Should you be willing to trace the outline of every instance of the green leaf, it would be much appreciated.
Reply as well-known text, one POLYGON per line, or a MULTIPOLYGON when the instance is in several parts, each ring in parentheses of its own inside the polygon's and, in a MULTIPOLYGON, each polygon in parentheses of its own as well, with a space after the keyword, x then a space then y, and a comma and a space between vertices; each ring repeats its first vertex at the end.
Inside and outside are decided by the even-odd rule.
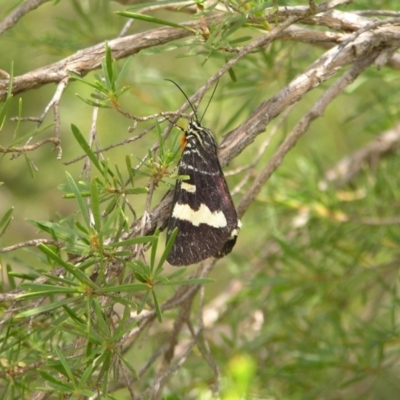
POLYGON ((136 188, 129 188, 125 190, 125 193, 128 194, 147 194, 149 191, 149 189, 145 187, 138 187, 136 188))
POLYGON ((97 289, 97 285, 78 268, 71 264, 65 261, 57 254, 47 246, 43 244, 39 244, 38 248, 44 253, 63 267, 70 273, 79 281, 89 286, 93 289, 97 289))
POLYGON ((100 293, 119 292, 131 292, 133 293, 142 291, 149 290, 150 286, 144 283, 136 283, 132 284, 123 284, 115 286, 105 287, 101 288, 98 292, 100 293))
POLYGON ((32 163, 28 157, 25 152, 23 153, 22 153, 26 162, 28 169, 30 173, 31 178, 34 179, 35 177, 35 169, 32 164, 32 163))
MULTIPOLYGON (((9 79, 7 94, 6 100, 3 105, 0 111, 0 132, 3 128, 3 126, 6 119, 8 110, 11 104, 13 98, 12 89, 12 83, 14 82, 13 77, 13 70, 14 70, 13 66, 13 62, 12 61, 10 71, 11 71, 9 79)), ((18 121, 18 126, 19 124, 19 119, 18 121)))
POLYGON ((96 316, 96 326, 98 330, 99 328, 99 333, 108 337, 110 334, 109 328, 105 320, 100 307, 96 298, 91 303, 91 307, 94 312, 96 316))
POLYGON ((162 316, 161 309, 159 305, 158 300, 157 298, 154 290, 151 290, 155 307, 155 309, 158 321, 161 322, 162 322, 162 316))
POLYGON ((15 207, 11 207, 4 215, 0 221, 0 239, 2 236, 6 231, 10 224, 12 220, 11 214, 12 215, 14 208, 15 207))
POLYGON ((167 286, 186 285, 203 284, 215 282, 215 280, 210 278, 193 278, 195 279, 190 279, 178 281, 168 282, 157 282, 157 286, 167 286))
POLYGON ((122 16, 135 19, 162 25, 167 26, 184 29, 194 33, 197 31, 193 29, 186 26, 180 25, 179 24, 164 20, 159 19, 148 15, 131 12, 125 11, 117 11, 116 14, 122 16))
POLYGON ((142 300, 137 310, 137 314, 140 314, 143 310, 145 306, 147 303, 147 301, 150 290, 146 291, 146 292, 142 298, 142 300))
POLYGON ((75 384, 76 384, 75 378, 69 365, 64 355, 60 350, 55 344, 53 344, 53 348, 58 357, 61 364, 62 365, 65 372, 65 376, 72 382, 75 384))
POLYGON ((144 236, 142 237, 138 237, 125 240, 109 244, 110 247, 121 247, 134 245, 139 244, 154 242, 157 238, 153 236, 144 236))
POLYGON ((186 41, 181 41, 183 42, 175 43, 170 43, 162 45, 152 47, 144 49, 140 51, 140 54, 147 55, 153 55, 171 51, 173 51, 180 48, 187 47, 189 43, 186 41))
POLYGON ((110 89, 114 92, 115 92, 114 72, 113 67, 113 61, 111 52, 110 47, 109 47, 107 42, 105 42, 105 66, 103 63, 103 74, 105 78, 107 84, 110 89))
POLYGON ((33 295, 37 296, 44 295, 49 295, 61 293, 79 293, 78 287, 64 287, 55 285, 43 284, 32 283, 28 282, 29 283, 23 283, 19 286, 24 290, 31 291, 31 293, 26 293, 18 295, 18 298, 24 298, 33 297, 33 295))
POLYGON ((94 221, 94 227, 96 232, 97 238, 97 242, 100 254, 103 254, 103 240, 101 226, 100 204, 99 199, 99 195, 97 183, 94 178, 91 183, 91 205, 92 213, 94 221))
POLYGON ((21 273, 16 271, 10 271, 9 274, 10 276, 18 278, 22 280, 27 280, 32 281, 38 278, 38 276, 34 274, 21 273))
POLYGON ((83 136, 77 127, 73 124, 71 124, 71 128, 75 138, 83 150, 89 158, 95 167, 104 175, 104 169, 102 165, 99 161, 98 159, 91 149, 83 136))
POLYGON ((78 94, 77 93, 77 97, 85 103, 93 107, 100 108, 105 108, 110 109, 111 107, 108 103, 108 97, 107 99, 102 97, 101 98, 100 100, 94 101, 87 99, 84 98, 78 94))
POLYGON ((97 380, 99 383, 102 379, 107 380, 107 377, 103 378, 103 376, 109 374, 111 370, 111 365, 113 353, 109 350, 106 348, 104 348, 102 353, 101 356, 96 359, 95 362, 96 367, 101 367, 100 372, 99 370, 97 380))
POLYGON ((81 386, 85 385, 87 381, 92 375, 94 371, 95 367, 96 366, 92 363, 88 363, 87 366, 87 367, 84 371, 79 381, 79 386, 81 386))
POLYGON ((88 81, 84 79, 78 75, 73 72, 69 71, 68 72, 68 73, 72 78, 85 84, 86 85, 88 85, 97 90, 99 90, 99 86, 88 81))
POLYGON ((24 318, 33 316, 41 313, 48 312, 55 309, 60 308, 65 305, 76 301, 81 299, 82 298, 81 294, 80 296, 68 298, 61 300, 62 301, 53 302, 49 304, 24 311, 16 315, 16 318, 24 318))
POLYGON ((52 281, 58 282, 67 287, 72 286, 78 287, 81 285, 78 283, 74 282, 71 280, 67 279, 57 276, 53 275, 50 273, 46 273, 42 272, 42 275, 47 277, 52 281))
POLYGON ((59 394, 66 393, 73 391, 74 388, 72 384, 68 382, 61 381, 61 380, 56 378, 47 372, 43 370, 39 370, 40 375, 48 382, 50 386, 49 387, 43 386, 45 387, 37 387, 37 389, 45 391, 49 391, 54 389, 52 388, 54 388, 58 390, 59 394))
POLYGON ((154 234, 154 238, 155 236, 156 240, 154 240, 151 247, 150 262, 150 268, 152 272, 154 271, 155 261, 156 254, 158 245, 159 233, 159 229, 157 228, 154 234))
POLYGON ((85 325, 85 320, 80 317, 75 311, 66 305, 64 305, 63 308, 70 318, 75 322, 81 325, 85 325))
MULTIPOLYGON (((133 61, 133 57, 132 56, 127 58, 122 67, 115 82, 116 87, 119 87, 122 83, 123 80, 128 73, 129 75, 130 68, 129 68, 132 61, 133 61)), ((129 89, 129 87, 126 87, 122 89, 124 91, 129 89)))
POLYGON ((171 235, 167 243, 166 244, 164 251, 159 261, 156 271, 157 272, 161 269, 175 241, 176 237, 178 233, 178 228, 175 228, 171 234, 171 235))
POLYGON ((12 268, 10 264, 6 264, 6 268, 9 285, 12 290, 16 289, 17 286, 14 278, 12 268))
POLYGON ((126 358, 122 355, 119 355, 119 359, 123 362, 126 367, 130 372, 134 378, 139 379, 139 377, 136 371, 132 366, 132 362, 125 359, 126 358))
POLYGON ((129 324, 127 324, 127 323, 130 318, 131 312, 131 308, 130 306, 126 306, 125 308, 124 306, 124 311, 120 322, 116 327, 114 333, 113 331, 112 339, 113 343, 117 343, 124 335, 132 330, 132 329, 139 323, 135 320, 129 324))
POLYGON ((88 227, 90 228, 91 224, 89 218, 89 213, 88 208, 86 203, 83 199, 80 192, 78 187, 72 177, 67 171, 66 175, 69 186, 71 190, 74 194, 78 203, 82 215, 87 226, 88 227))

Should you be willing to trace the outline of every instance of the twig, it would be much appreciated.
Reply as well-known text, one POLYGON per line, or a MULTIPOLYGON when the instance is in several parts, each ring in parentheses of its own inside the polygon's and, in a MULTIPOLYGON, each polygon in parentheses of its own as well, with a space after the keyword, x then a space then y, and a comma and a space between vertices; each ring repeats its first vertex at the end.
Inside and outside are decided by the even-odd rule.
POLYGON ((7 30, 12 28, 19 20, 21 18, 26 14, 31 11, 37 8, 44 3, 50 0, 27 0, 6 17, 0 24, 0 35, 7 30))
POLYGON ((57 247, 62 247, 62 244, 56 241, 48 239, 34 239, 28 241, 22 242, 11 246, 0 248, 0 253, 5 253, 17 250, 18 249, 26 247, 30 247, 34 246, 35 247, 39 245, 40 244, 46 244, 53 245, 57 247))
POLYGON ((323 115, 326 108, 344 89, 347 86, 354 81, 359 74, 371 64, 378 55, 379 51, 375 50, 356 61, 353 66, 340 77, 319 99, 311 109, 299 122, 290 134, 286 138, 263 170, 257 177, 249 189, 242 198, 237 208, 239 217, 243 215, 249 206, 254 200, 264 184, 272 174, 281 164, 285 156, 307 130, 313 120, 323 115))
POLYGON ((219 393, 220 372, 212 353, 207 339, 205 333, 205 327, 203 318, 204 302, 204 296, 205 290, 203 285, 200 289, 200 303, 198 316, 199 322, 199 328, 196 334, 192 324, 190 320, 186 321, 193 338, 198 339, 197 346, 204 359, 210 367, 214 374, 214 383, 212 389, 212 391, 215 395, 219 393))
POLYGON ((396 11, 384 10, 361 10, 357 11, 358 10, 354 11, 355 14, 363 16, 385 16, 394 17, 400 17, 400 12, 396 11))
POLYGON ((354 178, 362 169, 364 165, 368 165, 372 168, 374 168, 382 157, 397 150, 400 144, 400 124, 383 133, 362 148, 340 160, 337 164, 326 172, 325 175, 326 180, 319 183, 319 187, 323 190, 327 188, 329 182, 337 187, 340 187, 351 182, 354 178))
MULTIPOLYGON (((74 54, 53 64, 41 68, 24 75, 14 78, 13 87, 13 94, 39 87, 49 83, 58 82, 68 76, 70 70, 82 76, 95 69, 99 68, 105 55, 104 43, 81 50, 74 54)), ((127 57, 147 48, 166 43, 192 35, 190 31, 183 29, 165 27, 146 32, 114 39, 108 42, 114 59, 119 59, 127 57)), ((341 12, 337 17, 332 17, 333 13, 332 9, 339 4, 345 4, 350 1, 331 1, 316 7, 316 15, 312 16, 308 7, 304 7, 293 17, 294 10, 289 7, 279 8, 277 13, 271 15, 272 21, 278 16, 285 19, 290 16, 298 20, 316 18, 320 20, 325 17, 338 29, 344 29, 344 21, 348 21, 353 31, 368 23, 368 19, 360 16, 355 18, 354 14, 341 12), (357 25, 354 24, 357 19, 357 25)), ((207 25, 217 24, 227 16, 222 13, 209 16, 205 20, 207 25)), ((8 80, 0 80, 0 100, 4 100, 7 96, 8 80)), ((202 26, 198 20, 181 24, 194 29, 198 29, 202 26)))
POLYGON ((156 378, 150 387, 144 391, 143 395, 144 395, 146 399, 148 394, 152 394, 151 399, 154 400, 154 394, 157 390, 166 380, 166 379, 176 371, 180 369, 187 359, 192 352, 193 347, 196 345, 197 338, 193 340, 188 346, 185 352, 177 363, 173 365, 164 373, 156 378))
MULTIPOLYGON (((12 92, 14 95, 21 92, 37 88, 50 83, 57 83, 64 79, 69 77, 69 73, 73 72, 81 76, 84 76, 91 71, 100 68, 101 63, 105 56, 105 47, 103 42, 96 45, 83 49, 68 57, 57 62, 20 76, 14 78, 12 88, 12 92)), ((111 50, 113 58, 117 60, 133 55, 144 49, 171 42, 194 34, 187 29, 177 28, 163 27, 157 29, 124 37, 111 40, 107 43, 111 50)), ((7 95, 9 82, 6 80, 0 80, 0 100, 4 100, 7 95)), ((223 19, 224 15, 215 15, 207 18, 207 24, 217 23, 223 19)), ((181 24, 197 30, 200 26, 200 21, 191 21, 181 24)))
MULTIPOLYGON (((154 125, 148 128, 138 135, 125 139, 122 141, 97 150, 93 150, 94 155, 95 154, 100 154, 107 151, 117 147, 123 146, 127 144, 131 143, 140 139, 153 129, 154 129, 154 125)), ((71 160, 63 163, 65 165, 69 165, 79 161, 85 158, 86 158, 86 154, 84 154, 71 160)))
MULTIPOLYGON (((231 192, 232 195, 239 193, 242 188, 250 179, 255 167, 261 158, 264 154, 265 149, 269 146, 271 140, 275 135, 282 124, 286 119, 288 115, 291 111, 294 105, 290 105, 280 116, 276 124, 272 127, 271 131, 261 145, 252 163, 248 165, 241 168, 241 171, 237 170, 233 171, 235 174, 243 171, 249 168, 249 170, 231 192)), ((234 174, 232 172, 228 172, 224 175, 229 176, 234 174)))
MULTIPOLYGON (((131 143, 140 139, 155 128, 156 124, 152 124, 152 125, 148 127, 141 133, 135 136, 125 139, 124 140, 97 150, 93 150, 94 154, 99 154, 107 151, 117 147, 123 146, 127 144, 131 143)), ((185 114, 180 114, 177 112, 162 112, 164 113, 157 114, 142 118, 134 117, 135 120, 140 121, 147 121, 155 118, 160 116, 164 117, 166 116, 177 117, 177 116, 185 118, 191 118, 185 114)), ((85 154, 74 159, 63 163, 65 165, 70 165, 83 159, 87 156, 85 154)), ((147 159, 148 155, 147 155, 135 169, 138 169, 147 159)), ((157 149, 159 145, 158 141, 151 149, 152 152, 157 149)), ((163 122, 162 120, 158 122, 163 122)))
POLYGON ((167 346, 165 350, 162 364, 159 371, 156 376, 154 380, 154 384, 150 386, 149 390, 151 394, 151 400, 157 400, 161 398, 162 393, 165 382, 165 378, 170 375, 170 371, 175 368, 170 366, 174 356, 175 347, 178 343, 178 337, 183 327, 188 320, 190 316, 191 308, 194 297, 196 293, 195 292, 189 297, 188 297, 182 305, 179 313, 174 322, 173 329, 166 342, 167 346))
POLYGON ((6 147, 0 146, 0 153, 22 153, 35 150, 43 145, 47 143, 53 143, 55 146, 55 148, 58 148, 61 142, 59 138, 55 137, 50 138, 44 139, 36 143, 31 145, 27 145, 20 147, 6 147))

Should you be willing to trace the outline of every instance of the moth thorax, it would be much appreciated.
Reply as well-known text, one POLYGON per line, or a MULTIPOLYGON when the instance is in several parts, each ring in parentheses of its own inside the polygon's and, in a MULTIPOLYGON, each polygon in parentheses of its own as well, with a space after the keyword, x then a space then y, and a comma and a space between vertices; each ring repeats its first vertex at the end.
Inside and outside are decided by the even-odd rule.
POLYGON ((211 131, 208 129, 202 127, 199 122, 195 121, 190 121, 186 135, 186 136, 188 140, 191 136, 195 138, 203 148, 208 147, 210 146, 214 148, 216 147, 215 140, 211 131))

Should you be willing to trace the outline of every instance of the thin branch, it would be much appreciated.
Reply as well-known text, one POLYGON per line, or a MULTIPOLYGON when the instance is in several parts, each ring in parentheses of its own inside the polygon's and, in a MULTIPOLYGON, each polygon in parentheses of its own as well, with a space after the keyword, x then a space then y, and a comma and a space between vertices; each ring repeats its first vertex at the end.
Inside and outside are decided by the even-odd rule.
POLYGON ((53 137, 51 138, 44 139, 36 143, 31 145, 27 145, 20 147, 6 147, 0 146, 0 153, 5 153, 3 154, 12 153, 22 153, 35 150, 43 145, 47 143, 52 143, 56 146, 54 147, 58 149, 61 142, 60 138, 54 137, 53 137))
POLYGON ((10 29, 25 15, 29 12, 37 8, 41 5, 51 0, 27 0, 6 17, 0 24, 0 35, 3 34, 6 30, 10 29))
MULTIPOLYGON (((94 155, 95 154, 100 154, 109 150, 131 143, 140 139, 153 129, 154 129, 155 125, 152 125, 152 126, 148 128, 138 135, 125 139, 117 143, 112 144, 103 148, 101 148, 97 150, 93 150, 94 155)), ((86 158, 86 154, 77 157, 69 161, 62 163, 65 165, 69 165, 79 161, 86 158)))
POLYGON ((321 181, 319 184, 320 189, 326 189, 328 184, 333 184, 337 187, 340 187, 351 182, 362 169, 364 165, 368 165, 371 168, 375 168, 381 158, 388 154, 395 152, 398 148, 400 144, 400 123, 397 126, 383 133, 362 148, 340 160, 335 166, 328 170, 325 174, 326 181, 321 181))
MULTIPOLYGON (((82 76, 93 70, 98 69, 105 54, 104 43, 81 50, 70 56, 53 64, 41 68, 24 75, 14 78, 12 90, 14 94, 42 86, 49 83, 58 82, 68 76, 68 71, 72 71, 82 76)), ((289 7, 279 8, 276 13, 271 13, 271 22, 275 22, 275 18, 285 20, 289 16, 307 23, 312 23, 332 27, 333 29, 355 31, 371 22, 368 18, 332 9, 339 4, 345 4, 350 1, 331 1, 315 7, 317 14, 311 15, 309 7, 303 7, 298 9, 289 7)), ((146 32, 114 39, 108 42, 114 58, 118 60, 137 53, 143 49, 163 44, 192 35, 193 33, 185 29, 164 27, 146 32)), ((217 24, 225 18, 225 14, 221 13, 207 17, 205 21, 207 25, 217 24)), ((0 100, 4 100, 7 94, 8 79, 0 80, 0 100)), ((181 24, 194 29, 201 29, 201 21, 191 21, 181 24)), ((387 31, 394 33, 388 26, 387 31)))
POLYGON ((291 105, 280 115, 278 121, 273 127, 270 132, 260 146, 256 155, 253 160, 250 164, 228 173, 225 172, 225 176, 229 176, 243 171, 245 170, 249 170, 231 192, 232 196, 233 195, 240 192, 243 187, 250 179, 253 173, 256 166, 261 158, 264 154, 265 149, 269 146, 270 142, 277 132, 279 128, 284 122, 291 111, 294 105, 291 105))
POLYGON ((62 245, 58 242, 53 240, 47 239, 34 239, 28 241, 22 242, 11 246, 0 248, 0 253, 5 253, 17 250, 18 249, 26 247, 35 247, 39 245, 40 244, 47 244, 55 246, 60 248, 62 245))
POLYGON ((381 226, 396 225, 400 224, 400 217, 392 217, 388 218, 364 218, 356 219, 352 218, 347 220, 347 222, 358 223, 371 226, 381 226))
POLYGON ((151 394, 151 399, 156 400, 161 398, 166 377, 170 375, 170 371, 174 369, 171 364, 174 357, 175 349, 178 343, 178 337, 185 324, 188 320, 190 316, 193 299, 197 292, 193 292, 193 294, 185 300, 178 315, 175 319, 173 328, 171 333, 166 341, 167 346, 165 350, 163 360, 159 370, 154 379, 154 384, 148 389, 151 394))
POLYGON ((356 79, 358 75, 372 63, 378 55, 380 51, 376 50, 368 54, 354 63, 354 65, 339 78, 319 99, 311 109, 299 122, 290 134, 286 138, 263 170, 257 177, 250 188, 242 198, 237 208, 240 217, 244 214, 247 209, 254 200, 264 184, 272 174, 282 163, 285 156, 295 145, 302 135, 306 132, 312 121, 323 115, 328 105, 350 84, 356 79))
POLYGON ((358 11, 354 11, 355 14, 363 16, 383 16, 396 17, 400 17, 400 12, 396 11, 384 10, 362 10, 358 11))
MULTIPOLYGON (((43 86, 50 83, 57 83, 64 79, 69 77, 69 72, 73 72, 81 76, 85 75, 91 71, 100 68, 101 63, 105 56, 105 47, 103 42, 96 45, 83 49, 68 57, 57 62, 20 76, 14 78, 12 88, 12 93, 15 94, 43 86)), ((194 34, 187 29, 179 28, 164 27, 124 37, 111 40, 107 43, 111 50, 113 58, 117 60, 133 55, 144 49, 165 44, 194 34)), ((0 100, 4 101, 7 95, 9 80, 0 80, 0 100)), ((206 18, 208 24, 217 23, 223 19, 224 15, 217 15, 206 18)), ((198 20, 180 24, 193 29, 200 29, 200 23, 198 20)))

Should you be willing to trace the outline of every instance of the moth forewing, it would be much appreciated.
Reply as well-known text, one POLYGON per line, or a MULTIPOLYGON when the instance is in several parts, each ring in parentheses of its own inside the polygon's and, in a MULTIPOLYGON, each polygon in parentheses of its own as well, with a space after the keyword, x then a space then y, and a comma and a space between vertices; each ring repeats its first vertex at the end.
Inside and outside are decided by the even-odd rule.
POLYGON ((166 260, 172 265, 179 266, 197 263, 209 257, 221 257, 229 253, 235 244, 240 225, 232 199, 217 156, 217 147, 212 132, 208 129, 202 127, 198 121, 192 119, 185 134, 186 138, 185 145, 179 165, 178 174, 188 176, 187 180, 178 179, 176 183, 171 215, 169 221, 167 235, 167 241, 174 228, 178 229, 177 238, 166 260))

